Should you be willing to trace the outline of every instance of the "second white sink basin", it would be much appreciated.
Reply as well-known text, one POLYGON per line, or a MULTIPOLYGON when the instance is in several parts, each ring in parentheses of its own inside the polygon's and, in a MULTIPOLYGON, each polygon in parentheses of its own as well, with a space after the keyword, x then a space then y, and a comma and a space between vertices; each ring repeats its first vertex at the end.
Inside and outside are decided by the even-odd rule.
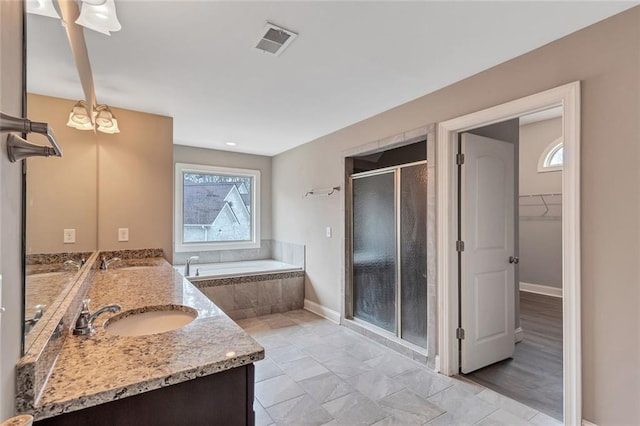
POLYGON ((124 312, 111 318, 104 323, 104 328, 108 333, 123 336, 139 336, 156 334, 173 330, 180 328, 192 322, 197 316, 197 311, 190 307, 179 305, 170 305, 166 306, 153 306, 131 311, 124 312))

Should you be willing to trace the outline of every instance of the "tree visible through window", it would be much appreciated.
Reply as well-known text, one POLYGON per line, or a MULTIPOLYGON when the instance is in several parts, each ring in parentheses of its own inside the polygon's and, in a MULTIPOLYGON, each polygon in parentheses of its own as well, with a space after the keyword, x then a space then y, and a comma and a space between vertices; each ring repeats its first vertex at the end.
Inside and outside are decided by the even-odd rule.
POLYGON ((259 245, 256 220, 254 216, 258 199, 256 189, 259 172, 250 170, 226 169, 217 167, 176 164, 176 214, 176 234, 178 251, 210 249, 226 248, 247 247, 246 243, 259 245))

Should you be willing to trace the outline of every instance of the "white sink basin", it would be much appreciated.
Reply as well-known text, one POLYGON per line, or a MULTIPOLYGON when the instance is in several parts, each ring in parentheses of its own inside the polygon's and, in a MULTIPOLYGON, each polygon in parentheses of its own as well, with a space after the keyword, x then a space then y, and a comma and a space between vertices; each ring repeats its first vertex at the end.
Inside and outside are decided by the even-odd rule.
POLYGON ((192 322, 197 316, 197 311, 190 307, 179 305, 170 305, 166 306, 153 306, 124 312, 111 318, 104 323, 104 328, 108 333, 123 336, 139 336, 156 334, 178 329, 192 322))

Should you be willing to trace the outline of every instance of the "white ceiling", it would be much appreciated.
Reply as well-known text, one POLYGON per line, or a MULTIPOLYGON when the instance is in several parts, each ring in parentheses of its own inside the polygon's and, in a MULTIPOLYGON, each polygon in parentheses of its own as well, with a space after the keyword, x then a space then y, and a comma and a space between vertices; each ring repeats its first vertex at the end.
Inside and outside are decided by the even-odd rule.
MULTIPOLYGON (((639 3, 626 1, 450 2, 356 2, 338 1, 292 2, 136 1, 116 0, 122 30, 110 37, 85 29, 99 103, 174 117, 174 142, 180 144, 268 155, 275 155, 436 90, 529 51, 639 3), (280 57, 269 55, 253 48, 267 20, 300 34, 280 57), (237 142, 235 147, 227 147, 224 142, 237 142)), ((78 100, 83 96, 63 27, 58 20, 29 14, 28 27, 28 88, 29 92, 78 100)))

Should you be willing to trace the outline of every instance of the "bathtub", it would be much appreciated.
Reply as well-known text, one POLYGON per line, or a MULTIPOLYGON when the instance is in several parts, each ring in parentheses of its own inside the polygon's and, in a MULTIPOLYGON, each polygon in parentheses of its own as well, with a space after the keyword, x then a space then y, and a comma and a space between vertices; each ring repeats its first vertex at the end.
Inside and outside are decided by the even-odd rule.
MULTIPOLYGON (((265 260, 256 260, 200 264, 195 262, 191 264, 191 275, 187 277, 190 281, 201 281, 211 279, 241 277, 301 271, 302 267, 274 260, 267 259, 265 260)), ((181 265, 175 268, 182 273, 184 273, 185 267, 181 265)))
MULTIPOLYGON (((253 260, 245 261, 200 264, 191 263, 191 271, 193 275, 187 277, 193 284, 228 315, 235 320, 276 313, 280 313, 303 308, 304 302, 304 271, 302 267, 274 260, 253 260), (196 271, 200 272, 199 276, 195 276, 196 271)), ((184 273, 184 265, 175 266, 180 273, 184 273)))

